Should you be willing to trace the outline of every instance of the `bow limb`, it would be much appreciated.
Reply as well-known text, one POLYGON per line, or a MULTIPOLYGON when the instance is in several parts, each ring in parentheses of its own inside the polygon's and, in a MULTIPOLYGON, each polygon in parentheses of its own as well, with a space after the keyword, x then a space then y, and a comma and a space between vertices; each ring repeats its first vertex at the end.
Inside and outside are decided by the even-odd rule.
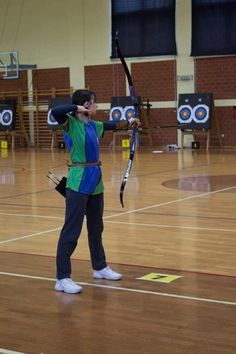
MULTIPOLYGON (((117 54, 121 62, 127 78, 129 86, 130 97, 131 97, 134 107, 134 118, 138 118, 138 99, 135 93, 135 91, 131 75, 128 68, 125 60, 124 57, 121 52, 119 45, 118 36, 118 32, 116 32, 115 41, 115 45, 117 53, 117 54)), ((120 200, 122 207, 124 207, 123 198, 125 186, 127 182, 132 166, 135 153, 138 129, 137 128, 133 128, 130 143, 130 154, 128 162, 122 181, 120 188, 120 200)))

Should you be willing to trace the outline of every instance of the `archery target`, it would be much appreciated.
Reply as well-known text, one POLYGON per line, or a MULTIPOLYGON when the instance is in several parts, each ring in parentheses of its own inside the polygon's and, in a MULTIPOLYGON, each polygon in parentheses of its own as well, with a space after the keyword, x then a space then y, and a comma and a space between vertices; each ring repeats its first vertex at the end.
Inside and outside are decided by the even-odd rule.
POLYGON ((71 104, 71 97, 69 96, 62 96, 64 97, 60 97, 50 98, 48 101, 48 109, 47 120, 48 128, 53 131, 60 130, 60 126, 51 113, 52 108, 56 107, 57 106, 67 104, 71 104))
POLYGON ((213 111, 213 95, 210 93, 193 93, 189 94, 179 94, 178 111, 177 118, 178 122, 185 125, 183 129, 207 130, 211 128, 211 123, 213 111))
POLYGON ((134 107, 132 106, 128 106, 124 107, 124 115, 126 120, 130 120, 128 119, 133 118, 136 116, 134 107))
POLYGON ((193 109, 193 120, 197 123, 205 123, 209 118, 209 107, 207 105, 203 104, 197 104, 193 109))
POLYGON ((114 121, 117 122, 115 121, 125 120, 124 111, 122 107, 113 107, 110 111, 110 120, 114 121))
POLYGON ((13 111, 11 110, 3 110, 0 114, 0 122, 3 126, 7 126, 6 127, 11 125, 13 121, 13 111))
POLYGON ((192 121, 193 117, 192 118, 193 111, 191 106, 189 105, 181 105, 178 109, 178 116, 177 118, 179 123, 190 123, 192 121))
POLYGON ((47 120, 48 125, 54 125, 52 126, 58 125, 58 122, 56 121, 51 113, 51 110, 53 109, 51 109, 48 111, 47 120))

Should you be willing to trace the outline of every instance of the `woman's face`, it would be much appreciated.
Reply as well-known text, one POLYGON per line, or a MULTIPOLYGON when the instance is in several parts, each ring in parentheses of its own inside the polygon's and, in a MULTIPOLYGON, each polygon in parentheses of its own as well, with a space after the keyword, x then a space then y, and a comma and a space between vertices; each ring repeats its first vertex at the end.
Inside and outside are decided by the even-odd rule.
POLYGON ((88 103, 86 107, 91 113, 93 115, 95 115, 97 110, 97 105, 94 99, 94 97, 91 97, 91 99, 88 103))

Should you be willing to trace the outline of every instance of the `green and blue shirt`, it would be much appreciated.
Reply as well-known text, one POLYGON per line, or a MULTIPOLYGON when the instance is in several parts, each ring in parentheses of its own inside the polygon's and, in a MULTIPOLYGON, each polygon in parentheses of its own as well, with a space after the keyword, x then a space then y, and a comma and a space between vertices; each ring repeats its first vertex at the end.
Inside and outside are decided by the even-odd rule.
MULTIPOLYGON (((102 136, 104 132, 104 123, 99 121, 89 120, 85 122, 73 116, 68 115, 68 124, 62 127, 72 141, 72 146, 70 151, 70 155, 72 163, 77 163, 79 162, 84 163, 95 162, 99 161, 99 140, 102 136)), ((69 168, 66 187, 79 192, 87 194, 98 194, 103 192, 104 188, 102 179, 101 166, 74 166, 69 168)))
MULTIPOLYGON (((81 120, 74 116, 74 115, 77 110, 77 106, 74 104, 66 104, 54 107, 51 111, 51 113, 54 118, 61 126, 70 142, 70 154, 72 163, 93 163, 99 161, 99 139, 102 137, 105 130, 114 130, 126 127, 127 130, 128 125, 122 123, 122 127, 115 121, 104 122, 96 121, 89 119, 86 121, 81 120)), ((94 166, 74 166, 69 168, 66 187, 78 192, 89 194, 98 194, 103 192, 104 188, 102 178, 101 168, 98 164, 94 166)))

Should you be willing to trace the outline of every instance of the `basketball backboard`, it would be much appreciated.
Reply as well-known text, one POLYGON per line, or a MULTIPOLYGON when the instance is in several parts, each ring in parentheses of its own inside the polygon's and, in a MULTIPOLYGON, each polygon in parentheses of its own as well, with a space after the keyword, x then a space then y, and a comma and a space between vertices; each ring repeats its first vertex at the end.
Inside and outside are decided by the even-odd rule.
POLYGON ((19 77, 19 61, 18 52, 14 51, 10 51, 12 52, 0 52, 0 79, 18 79, 19 77))

